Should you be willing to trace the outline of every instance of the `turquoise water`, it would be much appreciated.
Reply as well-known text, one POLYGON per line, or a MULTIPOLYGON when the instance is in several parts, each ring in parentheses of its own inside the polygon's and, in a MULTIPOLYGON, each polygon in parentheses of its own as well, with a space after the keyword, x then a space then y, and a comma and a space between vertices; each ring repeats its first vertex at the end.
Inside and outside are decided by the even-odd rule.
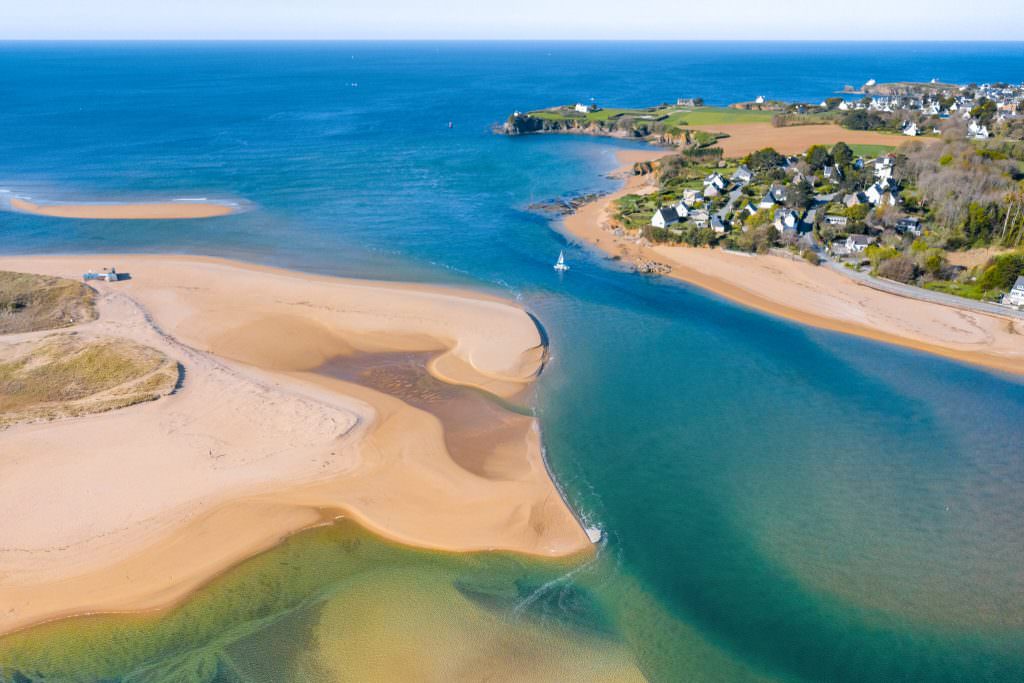
MULTIPOLYGON (((133 199, 199 196, 245 201, 249 211, 219 220, 133 223, 64 220, 0 213, 0 249, 7 253, 70 251, 171 251, 212 254, 341 275, 457 283, 516 296, 543 322, 551 340, 552 361, 540 382, 537 402, 551 467, 576 508, 609 531, 600 557, 556 586, 584 586, 615 646, 654 680, 1024 680, 1024 383, 894 347, 807 328, 742 309, 690 286, 631 275, 565 240, 525 206, 535 199, 610 188, 616 145, 598 140, 553 137, 512 139, 492 135, 488 128, 514 110, 594 97, 603 104, 642 104, 695 95, 717 104, 759 96, 815 100, 868 78, 964 81, 1020 80, 1024 59, 1022 44, 356 44, 0 44, 1 129, 0 188, 52 200, 133 199), (562 278, 549 267, 562 247, 574 269, 562 278)), ((327 640, 229 612, 260 647, 235 645, 251 680, 272 680, 269 642, 296 651, 323 649, 327 640)), ((367 572, 418 606, 424 598, 416 581, 398 577, 412 561, 390 547, 367 572)), ((354 588, 328 594, 326 613, 363 595, 354 588)), ((466 570, 456 563, 442 572, 452 586, 466 570)), ((580 633, 579 651, 598 648, 580 633)), ((319 614, 320 630, 337 622, 319 614)))

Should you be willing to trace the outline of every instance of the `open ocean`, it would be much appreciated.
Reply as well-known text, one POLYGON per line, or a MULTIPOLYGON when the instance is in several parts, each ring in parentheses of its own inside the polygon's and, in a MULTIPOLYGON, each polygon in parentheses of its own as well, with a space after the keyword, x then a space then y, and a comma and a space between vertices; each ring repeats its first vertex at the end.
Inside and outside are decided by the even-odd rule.
POLYGON ((458 662, 475 657, 507 658, 507 678, 529 672, 531 660, 567 667, 560 680, 616 680, 632 665, 652 681, 1022 681, 1024 672, 1024 381, 899 348, 818 330, 746 310, 688 285, 633 275, 564 239, 545 218, 525 210, 532 201, 613 188, 614 151, 630 144, 574 137, 505 138, 489 130, 513 111, 595 98, 602 105, 645 105, 693 95, 719 105, 756 97, 816 101, 865 80, 1024 81, 1024 43, 384 43, 0 43, 0 188, 48 200, 207 197, 243 201, 249 210, 226 218, 191 221, 82 221, 0 213, 1 252, 179 252, 216 255, 336 275, 459 284, 515 297, 541 320, 551 340, 551 361, 538 385, 537 407, 551 469, 576 510, 608 533, 596 559, 582 565, 495 554, 456 555, 407 550, 346 525, 306 533, 232 571, 165 616, 80 617, 0 639, 0 680, 15 669, 33 681, 264 681, 373 680, 383 661, 405 660, 410 680, 459 680, 458 662), (550 266, 563 247, 573 270, 561 277, 550 266))

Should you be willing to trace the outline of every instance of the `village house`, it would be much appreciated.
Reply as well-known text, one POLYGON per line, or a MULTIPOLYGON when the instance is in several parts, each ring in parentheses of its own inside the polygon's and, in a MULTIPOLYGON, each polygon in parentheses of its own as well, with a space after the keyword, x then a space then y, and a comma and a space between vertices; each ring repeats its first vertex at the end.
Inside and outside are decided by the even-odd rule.
POLYGON ((868 246, 874 242, 874 238, 867 235, 860 234, 848 235, 844 245, 848 253, 859 253, 864 251, 868 246))
POLYGON ((691 208, 681 201, 682 202, 677 203, 674 208, 676 212, 679 219, 681 220, 685 219, 689 216, 691 208))
POLYGON ((720 174, 716 172, 708 176, 703 183, 705 187, 705 194, 707 193, 707 189, 713 187, 717 190, 720 191, 724 190, 728 184, 724 177, 720 174))
POLYGON ((780 209, 775 212, 774 221, 773 225, 780 233, 795 232, 797 231, 801 220, 795 211, 787 209, 780 209))
POLYGON ((846 226, 848 222, 848 217, 842 215, 832 214, 826 214, 824 218, 824 222, 828 225, 835 226, 846 226))
POLYGON ((710 218, 709 225, 714 231, 719 234, 725 233, 727 229, 725 224, 719 216, 715 215, 710 218))
POLYGON ((656 228, 664 229, 671 225, 679 222, 679 216, 677 212, 674 208, 662 207, 657 210, 652 217, 651 221, 651 225, 656 228))
POLYGON ((890 190, 878 183, 875 183, 864 192, 865 197, 869 203, 876 206, 881 205, 887 205, 894 206, 899 202, 894 190, 890 190))
POLYGON ((855 192, 846 195, 843 199, 843 203, 848 209, 868 202, 863 192, 855 192))
POLYGON ((904 233, 909 233, 919 237, 922 233, 919 217, 903 217, 897 223, 896 228, 897 232, 904 233))
POLYGON ((745 165, 741 165, 734 173, 731 178, 732 181, 737 183, 744 184, 750 182, 754 176, 753 172, 745 165))
POLYGON ((841 181, 843 177, 841 170, 836 166, 830 165, 826 165, 823 169, 823 176, 825 180, 836 182, 841 181))
POLYGON ((1012 288, 1003 298, 1002 302, 1005 304, 1018 307, 1024 307, 1024 276, 1018 276, 1012 288))
POLYGON ((709 226, 710 217, 707 211, 702 209, 694 210, 690 215, 690 220, 699 228, 705 228, 709 226))
POLYGON ((682 197, 682 202, 690 207, 703 200, 703 196, 700 191, 693 189, 684 189, 682 197))

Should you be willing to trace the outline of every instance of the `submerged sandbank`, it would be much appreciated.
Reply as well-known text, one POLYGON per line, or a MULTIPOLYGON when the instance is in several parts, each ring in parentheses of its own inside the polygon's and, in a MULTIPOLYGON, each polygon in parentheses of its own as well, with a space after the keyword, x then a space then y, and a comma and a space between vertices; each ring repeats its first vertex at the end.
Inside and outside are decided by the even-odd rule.
POLYGON ((85 219, 146 220, 173 219, 191 219, 216 217, 235 213, 238 209, 238 205, 207 200, 185 200, 147 203, 123 203, 41 204, 22 198, 11 198, 10 203, 11 209, 17 212, 52 217, 85 219))
MULTIPOLYGON (((775 256, 752 256, 732 254, 722 250, 661 245, 648 247, 639 245, 629 238, 615 236, 610 229, 614 200, 626 194, 652 192, 655 188, 655 177, 628 175, 624 187, 589 204, 564 219, 565 230, 610 255, 628 260, 641 259, 666 263, 673 268, 667 276, 699 286, 738 303, 808 325, 894 344, 1001 371, 1024 374, 1024 325, 1009 319, 906 298, 872 289, 828 269, 775 256)), ((651 160, 664 156, 651 154, 651 160)), ((627 162, 636 162, 635 154, 627 162)))
POLYGON ((112 413, 42 425, 22 425, 0 433, 0 586, 0 631, 8 631, 50 619, 82 613, 150 609, 172 604, 219 573, 301 529, 349 516, 386 537, 417 546, 455 551, 499 549, 548 556, 570 555, 590 548, 589 539, 547 475, 536 427, 499 425, 480 464, 468 470, 449 454, 442 422, 432 414, 379 390, 323 375, 321 367, 353 353, 433 353, 429 369, 436 378, 509 397, 525 389, 539 371, 545 354, 538 328, 524 310, 499 299, 448 289, 320 277, 200 257, 120 256, 0 257, 1 268, 74 277, 99 259, 132 274, 131 281, 98 285, 100 319, 77 327, 78 335, 115 335, 153 345, 184 366, 183 388, 168 398, 112 413))

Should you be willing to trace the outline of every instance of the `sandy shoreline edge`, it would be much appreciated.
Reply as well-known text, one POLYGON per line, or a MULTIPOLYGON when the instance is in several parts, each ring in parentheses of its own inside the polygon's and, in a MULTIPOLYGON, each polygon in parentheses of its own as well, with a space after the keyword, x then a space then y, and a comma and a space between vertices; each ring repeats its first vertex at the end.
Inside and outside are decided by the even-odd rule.
MULTIPOLYGON (((499 298, 447 288, 338 279, 208 258, 173 256, 0 256, 0 269, 74 277, 102 260, 132 274, 131 281, 100 285, 100 319, 71 329, 81 335, 118 335, 158 348, 185 366, 185 384, 174 396, 119 411, 51 423, 18 425, 0 433, 0 512, 8 522, 0 531, 0 634, 68 616, 100 612, 139 612, 172 606, 222 572, 296 532, 346 516, 388 539, 419 547, 455 552, 497 550, 552 557, 591 552, 592 545, 548 473, 534 419, 518 415, 497 427, 476 472, 459 465, 446 449, 444 426, 435 416, 382 392, 316 372, 328 360, 361 353, 428 352, 435 356, 428 371, 446 383, 476 387, 501 397, 516 395, 532 382, 545 358, 541 333, 526 311, 499 298)), ((0 343, 23 341, 44 332, 0 338, 0 343)))
POLYGON ((560 221, 565 232, 607 255, 627 260, 642 259, 667 263, 673 270, 666 276, 692 284, 744 306, 810 326, 848 334, 917 350, 997 371, 1024 375, 1024 326, 1009 319, 947 307, 940 304, 914 300, 869 288, 822 267, 770 255, 747 256, 714 249, 664 245, 642 246, 625 237, 616 237, 610 229, 614 201, 627 194, 652 192, 657 181, 650 175, 631 175, 633 163, 653 161, 667 156, 663 150, 623 150, 616 155, 622 165, 615 173, 625 179, 621 188, 586 205, 560 221))

